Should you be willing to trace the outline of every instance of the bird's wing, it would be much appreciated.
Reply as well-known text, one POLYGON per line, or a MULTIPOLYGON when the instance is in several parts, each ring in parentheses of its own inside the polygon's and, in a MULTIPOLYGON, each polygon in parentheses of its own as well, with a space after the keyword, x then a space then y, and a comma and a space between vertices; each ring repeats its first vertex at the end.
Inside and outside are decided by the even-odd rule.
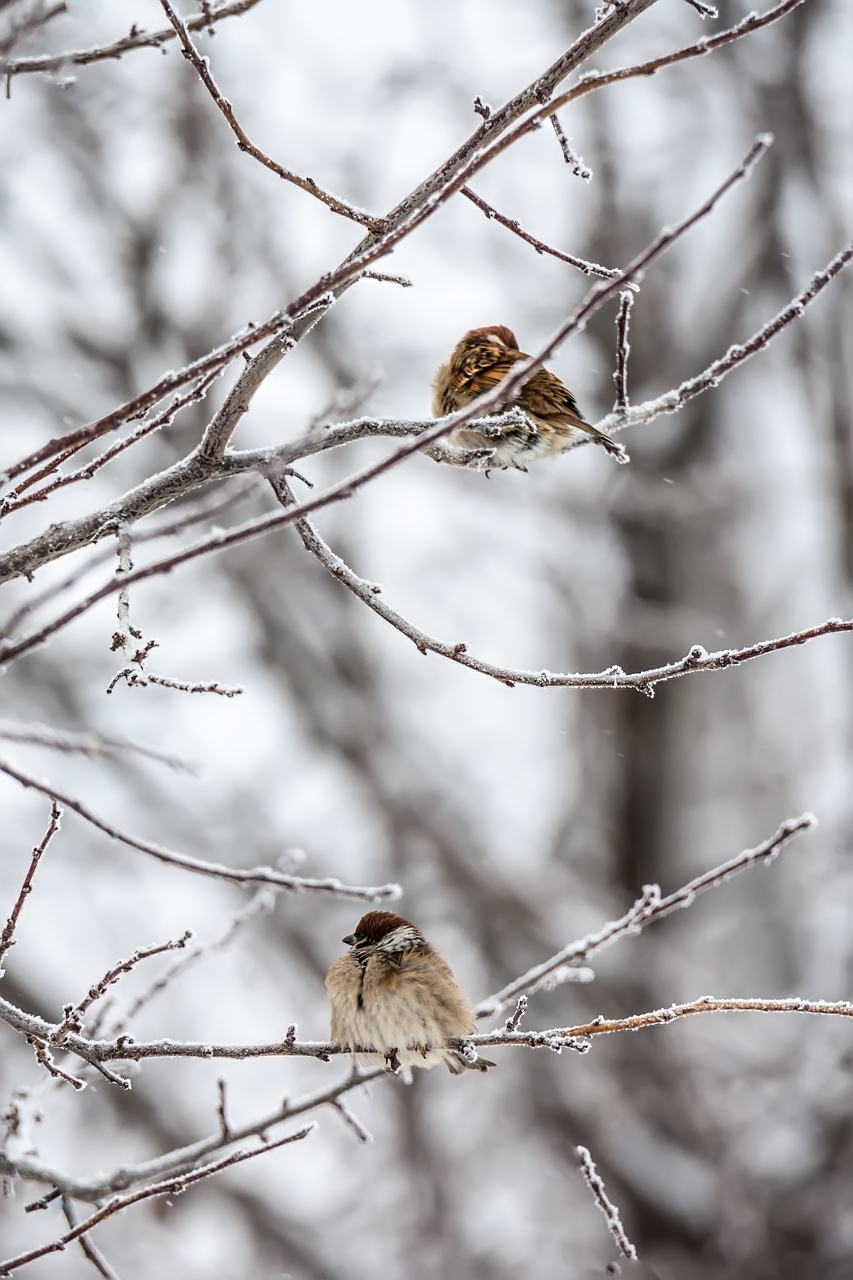
POLYGON ((501 344, 484 342, 473 349, 466 351, 451 371, 450 381, 461 403, 467 403, 499 384, 517 361, 526 358, 521 352, 509 350, 501 344))
POLYGON ((557 422, 562 421, 561 425, 578 426, 585 430, 589 429, 572 393, 555 374, 544 368, 539 368, 525 384, 521 394, 522 406, 526 405, 536 417, 557 422))

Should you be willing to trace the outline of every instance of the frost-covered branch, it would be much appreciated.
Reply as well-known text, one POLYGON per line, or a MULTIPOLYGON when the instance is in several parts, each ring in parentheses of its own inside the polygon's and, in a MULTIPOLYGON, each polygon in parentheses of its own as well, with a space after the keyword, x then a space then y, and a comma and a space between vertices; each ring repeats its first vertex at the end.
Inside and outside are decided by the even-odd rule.
POLYGON ((110 838, 148 855, 161 862, 190 872, 240 885, 262 884, 297 893, 312 893, 370 901, 391 900, 400 896, 401 890, 398 884, 366 887, 348 886, 336 878, 310 879, 291 875, 267 866, 242 869, 207 862, 169 850, 155 843, 133 836, 97 815, 80 800, 47 783, 27 775, 7 762, 0 760, 0 770, 26 788, 38 791, 72 810, 110 838))
POLYGON ((262 1135, 281 1123, 331 1105, 343 1095, 361 1086, 391 1076, 383 1066, 363 1071, 350 1072, 335 1084, 291 1101, 284 1100, 275 1110, 239 1127, 229 1126, 227 1139, 219 1122, 214 1133, 196 1142, 135 1165, 123 1165, 107 1175, 102 1173, 89 1178, 73 1178, 28 1156, 14 1159, 0 1151, 0 1175, 44 1183, 79 1202, 96 1204, 108 1197, 144 1182, 182 1175, 194 1169, 211 1156, 229 1145, 262 1135))
POLYGON ((797 818, 784 821, 773 836, 699 876, 663 899, 657 885, 646 886, 642 895, 624 916, 603 926, 600 930, 572 943, 477 1005, 476 1012, 478 1019, 495 1016, 521 996, 539 989, 548 978, 568 966, 575 965, 625 937, 636 935, 648 925, 677 910, 691 906, 700 893, 720 886, 740 872, 758 864, 769 865, 783 848, 795 835, 813 829, 818 821, 813 815, 806 813, 797 818))
MULTIPOLYGON (((573 332, 580 331, 605 302, 642 276, 649 266, 668 248, 709 213, 730 189, 746 178, 772 141, 768 135, 758 137, 743 160, 702 204, 673 228, 665 228, 616 278, 596 283, 579 305, 536 354, 518 362, 496 387, 478 397, 472 404, 444 418, 418 437, 405 443, 379 461, 279 514, 264 516, 229 531, 217 533, 162 560, 139 569, 123 578, 126 584, 163 573, 206 554, 242 544, 288 524, 330 504, 342 501, 424 448, 437 443, 454 430, 501 407, 573 332)), ((163 475, 172 477, 192 475, 194 486, 211 480, 240 415, 248 406, 242 397, 241 380, 249 377, 259 385, 257 369, 281 358, 270 345, 250 364, 207 431, 198 451, 163 475)), ((32 571, 42 563, 108 531, 98 517, 87 517, 88 537, 80 522, 52 528, 49 534, 0 558, 0 580, 32 571)), ((36 635, 14 645, 0 646, 0 661, 8 661, 26 651, 118 588, 112 581, 36 635)), ((162 487, 162 476, 126 496, 124 503, 112 504, 109 520, 113 525, 128 521, 124 508, 135 499, 134 520, 163 504, 163 496, 152 491, 152 485, 162 487)))
POLYGON ((159 0, 180 41, 183 55, 193 67, 235 136, 240 150, 247 153, 279 177, 312 195, 334 212, 360 224, 372 231, 380 232, 385 228, 382 220, 338 198, 319 187, 313 179, 303 177, 279 164, 264 153, 251 141, 240 124, 231 103, 220 91, 211 73, 209 59, 200 55, 192 41, 187 25, 177 13, 169 0, 159 0))
POLYGON ((189 773, 195 773, 194 767, 182 758, 120 737, 107 736, 92 732, 75 733, 40 725, 0 720, 0 739, 44 747, 65 754, 81 754, 94 758, 135 754, 164 764, 174 769, 189 773))
POLYGON ((604 1217, 611 1235, 624 1256, 632 1260, 638 1259, 636 1249, 625 1233, 618 1210, 609 1199, 606 1194, 603 1181, 598 1173, 588 1149, 579 1145, 576 1150, 580 1160, 580 1168, 584 1179, 597 1205, 604 1217))
POLYGON ((619 274, 617 269, 607 268, 600 265, 555 249, 534 237, 524 230, 517 220, 510 219, 501 214, 483 199, 474 193, 469 186, 461 188, 461 193, 481 210, 488 219, 497 222, 508 229, 535 249, 538 254, 550 255, 575 267, 587 275, 595 275, 605 278, 614 278, 619 274))
POLYGON ((41 841, 32 851, 31 860, 16 901, 0 935, 0 979, 3 975, 2 963, 6 954, 14 944, 14 934, 24 903, 31 892, 34 878, 38 865, 50 842, 60 828, 62 812, 55 799, 51 799, 51 813, 47 829, 41 841))
POLYGON ((616 326, 617 337, 616 348, 616 365, 613 377, 616 393, 616 401, 613 412, 625 413, 629 407, 627 383, 628 358, 630 353, 629 332, 631 310, 633 303, 633 293, 627 289, 621 296, 616 326))
POLYGON ((717 387, 726 376, 768 345, 773 338, 793 321, 801 317, 805 309, 823 290, 853 259, 853 241, 836 254, 825 267, 813 275, 807 287, 748 339, 744 343, 732 345, 724 355, 716 360, 703 371, 655 399, 623 410, 616 409, 596 424, 599 429, 610 432, 650 421, 659 416, 679 411, 688 401, 710 389, 717 387))
MULTIPOLYGON (((70 50, 59 54, 28 57, 0 62, 0 74, 11 77, 31 73, 51 73, 62 72, 73 66, 84 66, 103 61, 120 59, 124 54, 142 48, 159 48, 176 38, 172 26, 152 33, 138 30, 135 23, 128 35, 107 45, 80 50, 70 50)), ((186 18, 187 28, 193 32, 208 28, 227 17, 238 16, 255 7, 261 0, 237 0, 231 3, 204 5, 203 11, 186 18)))
POLYGON ((264 1153, 303 1139, 317 1127, 312 1123, 301 1130, 274 1141, 267 1141, 250 1150, 239 1150, 218 1161, 203 1165, 192 1171, 111 1199, 89 1216, 58 1239, 0 1262, 0 1276, 10 1276, 28 1263, 56 1252, 64 1251, 68 1244, 80 1239, 89 1231, 107 1219, 147 1199, 183 1193, 187 1187, 228 1168, 264 1153))

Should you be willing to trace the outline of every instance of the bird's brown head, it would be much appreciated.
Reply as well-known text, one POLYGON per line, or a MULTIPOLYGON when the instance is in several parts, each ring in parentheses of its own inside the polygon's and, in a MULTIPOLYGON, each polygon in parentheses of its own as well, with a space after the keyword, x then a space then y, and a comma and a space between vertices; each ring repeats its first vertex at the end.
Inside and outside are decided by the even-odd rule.
POLYGON ((395 913, 384 911, 372 911, 365 914, 359 921, 353 933, 344 937, 342 941, 360 953, 372 947, 385 951, 393 951, 404 950, 424 942, 423 936, 414 924, 395 913))
POLYGON ((462 338, 461 345, 472 346, 485 342, 497 342, 501 345, 511 350, 519 350, 517 339, 513 332, 507 327, 503 325, 493 325, 470 330, 462 338))

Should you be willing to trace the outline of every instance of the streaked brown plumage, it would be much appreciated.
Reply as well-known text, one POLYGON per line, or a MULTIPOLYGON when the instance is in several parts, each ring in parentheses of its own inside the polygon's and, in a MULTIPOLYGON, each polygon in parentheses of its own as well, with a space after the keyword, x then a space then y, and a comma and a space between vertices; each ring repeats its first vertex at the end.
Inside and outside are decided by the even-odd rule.
MULTIPOLYGON (((623 448, 584 419, 572 394, 555 374, 540 367, 492 413, 514 407, 520 408, 532 423, 531 428, 512 426, 496 438, 477 431, 474 425, 456 430, 449 436, 449 443, 456 448, 469 450, 492 449, 494 453, 480 464, 487 468, 526 470, 525 462, 541 457, 558 455, 583 432, 621 461, 628 461, 623 448)), ((495 325, 472 330, 463 336, 447 362, 438 369, 433 382, 433 415, 442 417, 461 409, 498 384, 516 363, 530 357, 519 350, 515 335, 505 325, 495 325)))
POLYGON ((447 1038, 471 1034, 475 1027, 474 1010, 443 959, 411 922, 389 911, 372 911, 363 916, 352 934, 342 939, 351 949, 331 965, 325 982, 330 1005, 332 1039, 354 1051, 361 1062, 384 1062, 395 1050, 401 1066, 429 1068, 443 1062, 454 1075, 470 1067, 483 1071, 495 1064, 479 1057, 473 1063, 447 1044, 447 1038))

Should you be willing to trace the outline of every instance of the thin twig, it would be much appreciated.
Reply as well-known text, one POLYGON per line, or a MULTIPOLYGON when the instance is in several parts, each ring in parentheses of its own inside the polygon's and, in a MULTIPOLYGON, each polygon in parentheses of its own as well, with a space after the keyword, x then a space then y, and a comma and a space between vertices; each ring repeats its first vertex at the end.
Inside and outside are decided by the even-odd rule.
POLYGON ((703 0, 685 0, 690 5, 704 18, 709 17, 713 19, 719 18, 718 11, 715 6, 707 3, 703 0))
POLYGON ((97 815, 82 802, 49 784, 25 774, 5 761, 0 761, 0 772, 7 774, 26 788, 30 788, 55 799, 76 813, 112 839, 149 855, 159 861, 191 872, 241 885, 256 884, 268 884, 295 893, 309 892, 372 901, 398 898, 402 892, 398 884, 366 887, 349 886, 334 878, 308 879, 286 874, 265 865, 243 870, 195 859, 126 833, 97 815))
POLYGON ((630 352, 629 333, 630 317, 634 299, 632 291, 627 290, 621 294, 616 326, 617 335, 616 352, 616 366, 613 376, 616 392, 616 401, 614 407, 614 412, 624 413, 629 409, 627 371, 630 352))
POLYGON ((222 1078, 217 1079, 217 1116, 219 1121, 220 1135, 223 1144, 228 1144, 231 1140, 231 1130, 227 1116, 227 1082, 222 1078))
POLYGON ((605 278, 615 278, 619 273, 617 269, 611 269, 552 248, 523 230, 517 220, 510 219, 501 214, 473 191, 469 186, 463 186, 460 192, 479 208, 489 220, 494 220, 511 231, 533 247, 537 253, 550 255, 575 267, 587 275, 596 275, 605 278))
MULTIPOLYGON (((84 66, 101 61, 119 59, 127 52, 146 47, 159 47, 175 38, 174 28, 168 28, 152 33, 137 30, 135 23, 128 35, 110 44, 85 50, 69 51, 60 54, 24 58, 0 63, 0 73, 10 77, 26 73, 62 71, 69 66, 84 66)), ((260 0, 237 0, 233 3, 205 6, 205 12, 193 15, 185 20, 190 31, 205 29, 224 18, 241 15, 254 7, 260 0)))
MULTIPOLYGON (((136 1165, 124 1164, 109 1174, 100 1174, 88 1179, 70 1178, 30 1157, 23 1157, 13 1160, 0 1150, 0 1174, 54 1186, 58 1189, 43 1198, 46 1205, 61 1192, 78 1201, 99 1204, 108 1197, 140 1183, 189 1172, 224 1146, 221 1132, 218 1126, 216 1132, 188 1146, 176 1149, 136 1165)), ((329 1105, 337 1098, 361 1086, 392 1077, 385 1067, 379 1067, 364 1071, 351 1072, 331 1086, 291 1101, 284 1100, 274 1111, 238 1129, 231 1129, 230 1142, 240 1142, 263 1135, 280 1124, 329 1105)), ((40 1200, 32 1208, 43 1207, 40 1200)))
POLYGON ((366 1144, 373 1142, 373 1135, 358 1119, 349 1109, 339 1096, 330 1103, 331 1107, 339 1114, 350 1129, 354 1132, 361 1143, 366 1144))
POLYGON ((123 1196, 117 1196, 58 1239, 0 1263, 0 1276, 8 1276, 27 1263, 56 1252, 64 1251, 68 1244, 82 1237, 95 1226, 112 1216, 144 1200, 167 1195, 178 1195, 190 1186, 225 1169, 264 1153, 303 1139, 317 1127, 312 1123, 303 1129, 248 1151, 237 1151, 222 1159, 175 1178, 143 1188, 123 1196))
MULTIPOLYGON (((701 206, 673 228, 667 228, 614 279, 597 282, 570 316, 535 355, 518 362, 496 387, 480 396, 467 407, 443 419, 415 440, 406 442, 385 457, 326 490, 281 513, 262 517, 230 531, 216 534, 128 576, 128 583, 171 571, 176 566, 209 553, 242 544, 288 524, 330 504, 347 499, 370 482, 475 418, 481 418, 506 403, 536 369, 543 365, 571 333, 582 330, 593 314, 611 297, 639 278, 665 250, 710 212, 731 188, 746 178, 771 143, 769 135, 759 136, 742 161, 701 206)), ((246 408, 240 380, 209 427, 194 460, 198 465, 214 463, 222 456, 240 415, 246 408)), ((0 646, 0 661, 7 661, 38 642, 116 589, 112 582, 37 634, 13 646, 0 646)), ((245 371, 259 382, 263 374, 257 371, 264 352, 245 371)), ((51 558, 56 555, 56 531, 52 529, 51 558)), ((382 239, 387 247, 394 233, 382 239)), ((23 548, 5 557, 20 556, 23 548)))
POLYGON ((705 891, 719 887, 741 871, 759 864, 769 865, 788 842, 796 835, 813 829, 818 822, 814 815, 807 813, 797 818, 784 821, 772 837, 695 878, 665 898, 661 898, 658 885, 646 886, 642 895, 626 914, 618 920, 605 924, 600 930, 570 944, 544 962, 535 966, 493 995, 480 1002, 476 1008, 477 1018, 494 1017, 524 993, 531 993, 545 978, 564 967, 579 963, 624 937, 636 935, 649 925, 677 910, 691 906, 697 897, 705 891))
POLYGON ((98 982, 92 986, 86 996, 76 1005, 69 1004, 64 1007, 62 1020, 52 1038, 53 1044, 62 1044, 69 1033, 82 1033, 85 1016, 93 1004, 97 1002, 114 983, 144 960, 163 953, 184 948, 193 935, 188 929, 180 938, 137 950, 130 958, 112 967, 98 982))
POLYGON ((212 75, 208 58, 200 55, 194 45, 185 22, 176 12, 169 0, 160 0, 162 7, 180 40, 183 56, 192 65, 234 134, 240 150, 247 153, 282 179, 293 184, 312 195, 334 212, 358 223, 376 233, 381 233, 386 225, 382 220, 344 201, 325 191, 311 178, 304 178, 274 161, 251 142, 238 120, 230 102, 221 92, 212 75))
POLYGON ((78 1077, 67 1072, 56 1064, 47 1045, 43 1040, 33 1036, 28 1036, 27 1039, 33 1050, 38 1063, 42 1066, 53 1079, 71 1085, 75 1091, 81 1091, 86 1088, 86 1082, 78 1077))
MULTIPOLYGON (((212 941, 188 948, 182 956, 171 964, 145 989, 135 997, 123 1015, 110 1024, 109 1033, 113 1038, 122 1032, 133 1018, 157 996, 205 956, 226 948, 242 927, 274 909, 276 894, 275 889, 264 885, 256 891, 248 903, 241 910, 234 913, 224 931, 212 941)), ((95 1038, 98 1031, 93 1027, 90 1034, 95 1038)))
POLYGON ((606 1221, 609 1232, 623 1255, 632 1260, 637 1260, 637 1251, 628 1238, 622 1225, 618 1209, 609 1199, 606 1194, 603 1181, 598 1173, 588 1149, 582 1146, 577 1146, 576 1150, 580 1160, 580 1168, 585 1181, 606 1221))
POLYGON ((21 40, 43 26, 53 18, 67 12, 65 1, 61 0, 49 8, 43 3, 37 3, 17 21, 13 20, 0 41, 0 74, 7 75, 7 97, 9 96, 8 85, 8 55, 21 40))
POLYGON ((225 686, 217 681, 205 682, 187 682, 152 673, 147 673, 128 667, 117 673, 106 692, 111 694, 119 680, 124 680, 127 686, 144 688, 152 684, 178 691, 193 693, 212 693, 230 698, 240 695, 245 691, 243 686, 225 686))
POLYGON ((26 724, 0 720, 0 738, 25 744, 43 747, 67 754, 83 754, 93 759, 126 754, 135 754, 164 764, 173 769, 192 774, 196 772, 195 766, 180 757, 139 744, 127 739, 101 735, 93 732, 75 733, 36 724, 26 724))
POLYGON ((583 160, 572 148, 556 113, 548 117, 558 141, 565 161, 570 168, 572 173, 588 183, 592 180, 592 170, 585 165, 583 160))
POLYGON ((14 933, 25 901, 32 890, 33 881, 39 862, 51 840, 60 828, 62 813, 55 799, 51 797, 51 813, 49 823, 42 841, 33 849, 30 863, 16 901, 0 936, 0 978, 3 974, 2 960, 14 944, 14 933))
POLYGON ((184 408, 201 402, 212 385, 226 372, 228 365, 222 364, 202 378, 186 393, 175 397, 169 406, 150 421, 144 423, 125 438, 110 447, 92 461, 70 473, 57 477, 47 485, 25 496, 19 496, 42 474, 53 469, 82 449, 83 443, 67 450, 62 456, 34 476, 28 476, 24 482, 4 496, 0 502, 0 518, 23 507, 48 499, 54 492, 77 482, 89 480, 118 455, 157 431, 171 426, 179 412, 184 408))
MULTIPOLYGON (((99 1273, 106 1280, 119 1280, 117 1274, 100 1251, 89 1239, 87 1235, 83 1234, 77 1237, 83 1252, 99 1273)), ((71 1197, 62 1196, 62 1208, 70 1228, 75 1229, 80 1224, 71 1197)))

